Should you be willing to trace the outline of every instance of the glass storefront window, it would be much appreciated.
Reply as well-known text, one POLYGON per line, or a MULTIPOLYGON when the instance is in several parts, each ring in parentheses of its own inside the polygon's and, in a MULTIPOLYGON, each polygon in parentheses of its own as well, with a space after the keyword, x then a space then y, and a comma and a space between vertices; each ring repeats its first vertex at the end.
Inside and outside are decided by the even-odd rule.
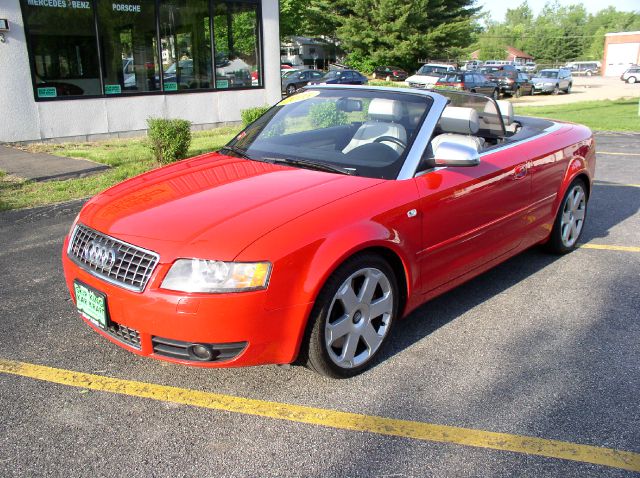
POLYGON ((62 97, 107 96, 143 93, 262 87, 261 61, 260 12, 258 0, 20 0, 33 73, 33 83, 36 100, 62 97))
POLYGON ((134 4, 121 0, 98 0, 98 24, 100 35, 102 53, 104 82, 104 94, 108 95, 115 94, 155 91, 160 89, 159 81, 158 54, 156 28, 155 0, 135 0, 134 4))
POLYGON ((217 1, 214 5, 214 34, 216 77, 216 89, 261 86, 259 43, 259 17, 257 4, 240 1, 217 1))
POLYGON ((160 3, 160 29, 164 78, 164 91, 172 91, 186 89, 211 88, 212 83, 211 58, 211 44, 209 4, 208 0, 166 0, 160 3))
POLYGON ((100 95, 101 91, 93 8, 93 0, 58 0, 46 2, 35 0, 22 0, 21 4, 34 72, 33 79, 35 94, 37 99, 76 96, 100 95))

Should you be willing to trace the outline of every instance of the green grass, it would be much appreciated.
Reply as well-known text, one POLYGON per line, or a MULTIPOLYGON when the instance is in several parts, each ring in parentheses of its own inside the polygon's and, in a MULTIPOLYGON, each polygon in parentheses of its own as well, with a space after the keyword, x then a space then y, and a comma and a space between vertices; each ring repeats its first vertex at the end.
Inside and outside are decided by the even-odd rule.
POLYGON ((615 100, 580 102, 564 105, 523 107, 515 105, 515 114, 520 115, 541 117, 583 124, 594 130, 601 131, 640 131, 639 99, 621 99, 615 100))
MULTIPOLYGON (((48 153, 56 155, 90 160, 111 166, 109 170, 89 177, 57 181, 37 182, 21 180, 0 171, 0 210, 9 210, 67 201, 91 196, 119 182, 159 166, 154 160, 150 151, 145 145, 145 138, 81 143, 39 143, 26 146, 28 150, 48 153)), ((240 127, 226 127, 194 133, 188 157, 219 149, 238 133, 240 127)))

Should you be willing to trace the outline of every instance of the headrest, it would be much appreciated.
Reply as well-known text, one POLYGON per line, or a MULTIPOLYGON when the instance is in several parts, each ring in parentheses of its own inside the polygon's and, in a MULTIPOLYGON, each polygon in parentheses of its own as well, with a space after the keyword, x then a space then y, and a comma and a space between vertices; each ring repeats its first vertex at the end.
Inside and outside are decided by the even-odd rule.
POLYGON ((398 101, 380 98, 375 98, 370 103, 368 111, 368 115, 372 119, 387 121, 399 121, 402 117, 402 104, 398 101))
POLYGON ((479 129, 479 117, 477 111, 471 108, 448 106, 446 106, 439 120, 438 125, 442 132, 448 133, 469 134, 476 134, 479 129))
POLYGON ((504 100, 499 100, 495 103, 497 103, 503 119, 504 125, 508 126, 513 123, 514 117, 514 112, 512 103, 508 101, 504 100))

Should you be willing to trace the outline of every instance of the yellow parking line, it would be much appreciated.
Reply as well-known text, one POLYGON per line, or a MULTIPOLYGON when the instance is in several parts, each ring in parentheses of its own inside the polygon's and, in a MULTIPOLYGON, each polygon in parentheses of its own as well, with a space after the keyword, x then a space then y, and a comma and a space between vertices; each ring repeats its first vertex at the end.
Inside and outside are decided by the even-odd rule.
POLYGON ((635 153, 617 152, 613 152, 597 151, 597 154, 610 155, 629 156, 640 156, 640 153, 635 153))
POLYGON ((585 249, 608 250, 614 251, 635 252, 640 252, 640 247, 628 246, 607 245, 601 244, 597 244, 588 243, 584 244, 581 244, 577 247, 585 249))
POLYGON ((640 454, 633 452, 518 435, 395 419, 245 398, 101 376, 20 362, 0 359, 0 372, 64 385, 199 407, 328 427, 338 429, 368 432, 383 435, 493 449, 601 465, 640 472, 640 454))
POLYGON ((595 185, 599 186, 620 187, 627 187, 640 188, 640 184, 633 184, 617 183, 602 181, 595 181, 595 185))

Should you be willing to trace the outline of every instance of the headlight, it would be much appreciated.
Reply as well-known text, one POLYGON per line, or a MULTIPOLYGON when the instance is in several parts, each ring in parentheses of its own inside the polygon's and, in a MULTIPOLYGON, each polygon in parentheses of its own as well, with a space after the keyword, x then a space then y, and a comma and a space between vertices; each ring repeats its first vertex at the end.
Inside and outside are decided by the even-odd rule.
POLYGON ((248 291, 267 288, 271 270, 271 264, 267 262, 247 263, 226 262, 196 259, 179 259, 172 266, 162 283, 161 288, 176 291, 189 292, 215 293, 248 291))

